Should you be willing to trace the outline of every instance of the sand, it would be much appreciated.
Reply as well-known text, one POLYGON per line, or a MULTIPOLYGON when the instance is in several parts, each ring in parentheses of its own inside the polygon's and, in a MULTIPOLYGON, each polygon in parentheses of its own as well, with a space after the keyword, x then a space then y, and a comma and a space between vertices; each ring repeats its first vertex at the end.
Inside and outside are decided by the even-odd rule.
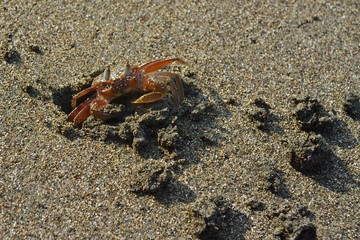
POLYGON ((148 239, 359 239, 359 220, 360 98, 359 7, 356 1, 312 3, 304 2, 241 3, 237 1, 221 1, 206 3, 186 0, 162 2, 152 1, 119 3, 108 1, 49 2, 7 1, 1 3, 0 34, 1 77, 0 98, 0 208, 0 238, 18 239, 79 239, 83 238, 148 239), (166 70, 178 74, 184 82, 185 99, 177 109, 170 96, 156 103, 132 106, 132 96, 125 96, 104 109, 115 117, 107 121, 100 121, 91 117, 79 128, 66 121, 71 109, 71 96, 91 85, 94 77, 102 73, 106 66, 123 65, 128 59, 133 65, 173 57, 183 58, 188 65, 173 64, 166 70))

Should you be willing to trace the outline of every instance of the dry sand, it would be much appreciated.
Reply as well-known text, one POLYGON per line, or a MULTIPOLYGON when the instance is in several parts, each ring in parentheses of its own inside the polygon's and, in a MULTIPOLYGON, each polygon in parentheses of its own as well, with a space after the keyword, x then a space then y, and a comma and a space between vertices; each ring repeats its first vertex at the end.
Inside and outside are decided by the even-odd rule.
POLYGON ((194 1, 158 1, 115 3, 118 1, 75 1, 68 3, 57 1, 21 1, 6 1, 1 3, 0 34, 1 77, 0 186, 0 238, 48 238, 195 239, 359 239, 359 207, 360 111, 359 4, 355 1, 307 3, 312 1, 258 3, 241 3, 237 1, 218 1, 207 4, 194 1), (127 58, 133 64, 180 56, 188 65, 173 64, 167 70, 180 74, 185 86, 185 99, 179 109, 175 108, 170 96, 157 103, 133 107, 128 97, 114 103, 105 110, 118 115, 114 120, 104 122, 89 118, 80 130, 66 121, 72 96, 91 84, 92 79, 108 65, 124 64, 127 58))

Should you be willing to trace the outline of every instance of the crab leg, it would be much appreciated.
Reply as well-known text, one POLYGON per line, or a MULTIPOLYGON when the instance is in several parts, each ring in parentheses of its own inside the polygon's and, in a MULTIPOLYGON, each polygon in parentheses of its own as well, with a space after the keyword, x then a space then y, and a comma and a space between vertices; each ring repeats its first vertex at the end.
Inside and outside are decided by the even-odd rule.
POLYGON ((138 67, 138 70, 143 71, 145 72, 143 73, 150 73, 158 70, 165 67, 170 64, 174 62, 177 62, 181 64, 185 64, 185 63, 182 59, 178 58, 174 58, 174 59, 161 60, 157 60, 149 63, 144 64, 138 67))
POLYGON ((168 77, 171 85, 172 79, 176 80, 175 81, 175 83, 172 88, 177 90, 177 92, 179 95, 179 99, 181 102, 184 98, 184 91, 181 78, 176 74, 175 73, 167 72, 160 72, 156 74, 156 77, 168 77))
POLYGON ((171 90, 175 105, 177 106, 175 107, 178 107, 180 103, 180 98, 179 93, 177 89, 173 80, 171 78, 169 81, 170 86, 170 90, 171 90))
POLYGON ((150 78, 155 82, 159 82, 168 83, 170 84, 170 88, 176 105, 178 105, 184 98, 184 90, 182 85, 182 81, 180 77, 176 74, 168 72, 156 72, 158 73, 150 74, 150 78), (175 82, 173 80, 174 78, 175 82))
POLYGON ((184 100, 184 89, 183 87, 181 78, 176 74, 175 75, 175 81, 176 85, 179 95, 180 101, 184 100))
POLYGON ((151 103, 159 100, 163 98, 164 98, 164 93, 160 92, 152 92, 145 94, 140 97, 131 103, 135 104, 150 103, 151 103))

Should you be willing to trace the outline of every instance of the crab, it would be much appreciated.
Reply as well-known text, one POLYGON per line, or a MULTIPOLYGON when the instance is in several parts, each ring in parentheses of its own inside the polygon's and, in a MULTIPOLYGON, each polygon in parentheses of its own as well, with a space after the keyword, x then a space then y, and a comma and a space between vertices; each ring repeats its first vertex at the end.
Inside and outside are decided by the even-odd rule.
POLYGON ((180 102, 184 99, 184 92, 181 79, 177 74, 165 71, 157 71, 175 62, 182 64, 186 64, 181 58, 172 58, 174 59, 157 60, 140 65, 130 66, 128 61, 124 70, 120 70, 110 73, 110 67, 107 67, 104 72, 103 79, 93 82, 91 87, 85 89, 75 95, 72 100, 71 104, 73 109, 66 121, 73 122, 75 126, 79 125, 92 115, 97 119, 108 119, 110 116, 102 111, 109 103, 115 99, 132 92, 142 91, 144 94, 131 103, 136 104, 142 104, 155 102, 165 98, 170 90, 172 95, 175 106, 179 106, 180 102), (91 95, 86 100, 77 106, 77 100, 87 95, 91 95))

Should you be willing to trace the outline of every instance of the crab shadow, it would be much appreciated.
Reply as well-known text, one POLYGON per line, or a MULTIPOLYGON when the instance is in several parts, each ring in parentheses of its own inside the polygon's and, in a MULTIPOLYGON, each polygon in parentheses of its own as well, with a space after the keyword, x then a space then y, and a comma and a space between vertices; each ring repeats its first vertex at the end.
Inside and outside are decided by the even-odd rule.
MULTIPOLYGON (((207 97, 201 89, 195 85, 195 79, 184 82, 185 99, 177 108, 170 97, 151 104, 135 105, 130 102, 138 97, 138 93, 128 95, 121 97, 105 108, 104 112, 108 113, 115 117, 104 121, 99 121, 91 117, 84 122, 80 129, 68 124, 61 125, 59 132, 71 141, 81 138, 89 138, 96 141, 101 141, 107 144, 128 145, 145 161, 167 161, 171 159, 175 164, 172 170, 174 174, 180 175, 188 167, 201 161, 200 157, 205 149, 219 147, 223 139, 224 128, 219 125, 217 119, 225 116, 230 118, 230 113, 222 100, 214 89, 206 89, 207 93, 211 98, 207 97)), ((140 196, 146 195, 153 196, 160 204, 169 205, 179 202, 191 202, 195 200, 196 196, 189 187, 173 179, 160 187, 157 191, 137 190, 132 191, 140 196)), ((73 95, 90 85, 85 83, 82 87, 67 86, 52 90, 53 101, 64 113, 68 114, 72 111, 70 104, 73 95)), ((137 177, 142 180, 142 175, 137 177)))
MULTIPOLYGON (((195 153, 200 151, 207 146, 211 146, 215 147, 220 143, 222 138, 220 134, 223 129, 217 123, 217 118, 221 116, 229 116, 230 114, 224 103, 214 89, 208 89, 214 101, 210 101, 196 85, 191 83, 184 83, 185 99, 178 108, 176 107, 170 98, 150 104, 142 105, 137 105, 131 104, 131 101, 141 95, 137 93, 121 97, 104 109, 104 112, 108 113, 113 117, 105 121, 98 121, 91 117, 83 123, 82 128, 75 128, 64 124, 60 131, 66 138, 73 140, 85 136, 97 140, 120 145, 125 144, 130 146, 142 157, 148 159, 161 159, 165 154, 176 153, 179 158, 191 159, 192 163, 198 161, 194 154, 190 157, 189 153, 195 153)), ((53 102, 60 107, 61 110, 67 114, 71 113, 71 100, 73 95, 82 89, 78 87, 67 86, 62 88, 52 90, 53 102)), ((90 85, 84 84, 83 89, 90 85)))

